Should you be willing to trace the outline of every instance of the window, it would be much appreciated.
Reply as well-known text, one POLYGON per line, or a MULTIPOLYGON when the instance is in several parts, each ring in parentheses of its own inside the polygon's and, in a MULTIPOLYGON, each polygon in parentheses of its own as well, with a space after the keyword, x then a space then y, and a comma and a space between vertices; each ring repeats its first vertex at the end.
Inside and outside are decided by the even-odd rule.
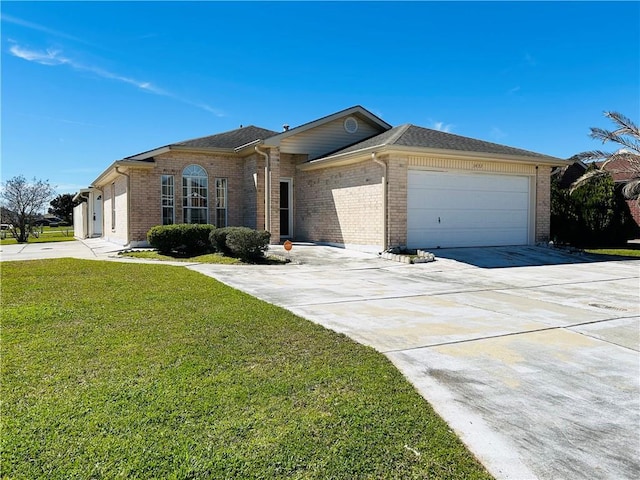
POLYGON ((174 180, 174 175, 162 175, 161 180, 161 198, 162 220, 162 225, 169 225, 175 223, 174 194, 175 193, 174 180))
POLYGON ((116 231, 116 207, 115 202, 116 200, 115 195, 116 193, 115 182, 111 184, 111 225, 112 231, 116 231))
POLYGON ((221 228, 227 226, 227 178, 218 178, 215 180, 216 196, 216 208, 215 217, 216 215, 215 223, 216 227, 221 228))
POLYGON ((183 219, 184 223, 197 223, 204 224, 208 222, 208 180, 206 171, 201 167, 197 165, 190 165, 183 170, 182 180, 183 192, 183 219))

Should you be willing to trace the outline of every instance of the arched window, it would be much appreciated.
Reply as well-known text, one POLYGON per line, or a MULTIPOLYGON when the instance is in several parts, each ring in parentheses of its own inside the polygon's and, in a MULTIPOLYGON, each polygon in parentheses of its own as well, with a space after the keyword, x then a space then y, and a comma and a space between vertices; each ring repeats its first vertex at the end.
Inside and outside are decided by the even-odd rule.
POLYGON ((197 165, 189 165, 183 171, 182 176, 183 198, 183 219, 184 223, 197 223, 204 224, 208 223, 208 179, 206 171, 201 167, 197 165))

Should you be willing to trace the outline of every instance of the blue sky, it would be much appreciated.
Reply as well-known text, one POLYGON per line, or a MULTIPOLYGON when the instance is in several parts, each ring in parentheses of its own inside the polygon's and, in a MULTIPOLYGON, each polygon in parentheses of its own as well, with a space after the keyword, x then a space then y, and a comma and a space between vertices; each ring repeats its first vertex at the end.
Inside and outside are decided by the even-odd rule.
POLYGON ((170 143, 252 125, 279 130, 285 122, 293 127, 354 105, 362 105, 392 125, 410 123, 565 158, 602 145, 588 137, 589 127, 611 127, 602 113, 606 110, 618 111, 640 123, 640 2, 275 2, 1 2, 2 115, 2 182, 18 174, 47 180, 64 194, 87 186, 115 160, 170 143))

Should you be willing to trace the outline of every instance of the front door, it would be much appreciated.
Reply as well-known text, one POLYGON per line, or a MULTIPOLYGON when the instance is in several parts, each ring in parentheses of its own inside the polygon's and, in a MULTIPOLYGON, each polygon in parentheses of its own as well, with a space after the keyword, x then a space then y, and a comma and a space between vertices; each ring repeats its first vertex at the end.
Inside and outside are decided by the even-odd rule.
POLYGON ((102 218, 103 211, 102 198, 102 194, 94 194, 94 202, 92 216, 92 230, 89 235, 98 237, 102 235, 102 227, 103 223, 102 218))
POLYGON ((292 179, 280 179, 280 234, 281 238, 291 238, 292 236, 293 225, 292 204, 292 179))

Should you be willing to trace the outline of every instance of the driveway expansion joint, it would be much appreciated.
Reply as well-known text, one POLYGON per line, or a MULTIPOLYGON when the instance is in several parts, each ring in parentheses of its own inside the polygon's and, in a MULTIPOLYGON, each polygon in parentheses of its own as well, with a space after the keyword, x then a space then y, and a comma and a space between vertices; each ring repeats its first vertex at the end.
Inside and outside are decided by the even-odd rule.
POLYGON ((509 332, 504 334, 492 335, 467 339, 444 342, 406 348, 400 349, 395 349, 380 351, 385 354, 399 353, 417 350, 460 344, 467 344, 481 341, 529 334, 548 331, 561 330, 567 330, 573 333, 578 334, 622 348, 636 352, 640 351, 629 347, 605 340, 596 336, 590 335, 584 332, 570 330, 574 328, 582 326, 602 323, 625 319, 632 319, 637 317, 633 314, 632 316, 618 317, 603 319, 560 326, 556 326, 513 332, 509 332))

